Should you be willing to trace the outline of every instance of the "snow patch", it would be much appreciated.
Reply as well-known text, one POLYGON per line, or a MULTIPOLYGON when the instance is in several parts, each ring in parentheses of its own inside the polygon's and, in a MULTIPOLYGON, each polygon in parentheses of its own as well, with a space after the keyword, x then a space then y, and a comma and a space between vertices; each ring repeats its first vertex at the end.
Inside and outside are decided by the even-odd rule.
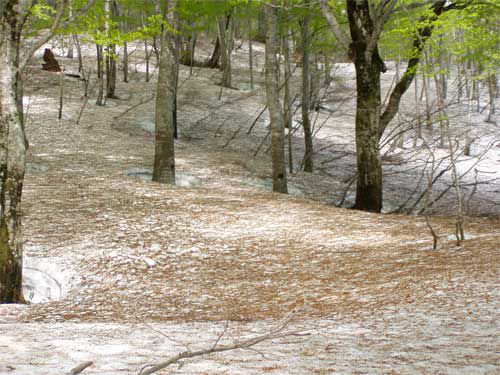
POLYGON ((45 258, 33 258, 25 256, 23 262, 23 291, 25 299, 32 303, 41 303, 63 299, 67 295, 68 289, 68 281, 70 277, 69 272, 61 270, 51 259, 45 258))
MULTIPOLYGON (((181 172, 176 172, 176 186, 185 187, 189 187, 200 186, 202 183, 201 179, 197 177, 187 173, 181 172)), ((152 174, 151 170, 138 168, 131 168, 126 173, 127 176, 138 178, 144 181, 152 181, 152 174)))

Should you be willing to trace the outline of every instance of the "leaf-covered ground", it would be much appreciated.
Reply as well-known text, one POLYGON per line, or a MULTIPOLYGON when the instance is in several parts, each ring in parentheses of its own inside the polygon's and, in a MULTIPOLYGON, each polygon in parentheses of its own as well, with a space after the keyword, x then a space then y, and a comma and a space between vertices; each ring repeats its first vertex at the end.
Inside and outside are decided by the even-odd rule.
POLYGON ((26 256, 50 262, 66 273, 68 294, 59 301, 21 306, 0 307, 0 374, 61 374, 85 359, 97 361, 85 374, 135 374, 142 364, 156 361, 158 356, 184 349, 177 341, 209 346, 228 319, 234 336, 265 330, 267 326, 293 312, 292 328, 311 332, 301 340, 279 340, 256 347, 268 356, 264 358, 257 352, 238 352, 210 357, 169 372, 189 374, 225 374, 436 373, 485 374, 500 373, 499 360, 500 277, 500 234, 498 217, 467 219, 467 240, 456 246, 453 217, 434 216, 429 219, 440 238, 438 251, 431 250, 432 239, 423 217, 377 215, 338 208, 322 203, 320 198, 339 185, 318 175, 295 174, 291 180, 300 197, 272 194, 265 188, 270 169, 265 145, 257 157, 250 157, 266 132, 264 125, 244 137, 254 115, 262 109, 262 95, 244 91, 224 90, 231 103, 217 100, 221 87, 215 85, 217 73, 199 69, 190 81, 182 70, 180 126, 182 135, 176 146, 177 166, 184 186, 168 187, 138 178, 137 173, 146 175, 152 165, 153 141, 148 129, 153 101, 125 113, 128 108, 150 98, 155 89, 139 71, 130 84, 118 84, 119 100, 109 100, 105 107, 97 107, 91 98, 78 126, 75 122, 83 102, 81 82, 66 78, 64 119, 57 121, 57 76, 34 68, 26 88, 27 124, 30 146, 23 207, 26 256), (143 323, 152 321, 155 327, 176 339, 173 343, 143 323), (214 118, 222 107, 225 113, 217 127, 214 118), (318 201, 306 199, 316 187, 318 201), (242 118, 249 122, 235 135, 242 118))

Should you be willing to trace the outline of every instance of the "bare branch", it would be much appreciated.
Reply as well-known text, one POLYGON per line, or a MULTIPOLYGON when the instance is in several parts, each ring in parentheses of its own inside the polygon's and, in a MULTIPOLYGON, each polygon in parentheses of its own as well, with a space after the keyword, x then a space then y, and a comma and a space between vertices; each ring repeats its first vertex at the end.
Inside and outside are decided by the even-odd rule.
POLYGON ((265 334, 243 340, 238 340, 231 344, 227 345, 217 345, 222 337, 227 331, 227 321, 223 333, 218 335, 215 343, 209 348, 193 351, 184 351, 166 360, 155 365, 148 366, 144 366, 138 374, 141 375, 150 375, 171 365, 177 363, 183 359, 193 358, 210 354, 240 349, 249 349, 262 342, 274 339, 293 336, 298 337, 308 336, 308 333, 297 331, 286 331, 284 330, 290 322, 287 319, 281 326, 265 334))
POLYGON ((332 32, 335 36, 341 46, 348 55, 349 51, 349 47, 351 42, 350 39, 344 32, 341 28, 339 23, 337 19, 331 10, 328 4, 328 0, 319 0, 319 2, 322 12, 326 19, 329 25, 332 32))

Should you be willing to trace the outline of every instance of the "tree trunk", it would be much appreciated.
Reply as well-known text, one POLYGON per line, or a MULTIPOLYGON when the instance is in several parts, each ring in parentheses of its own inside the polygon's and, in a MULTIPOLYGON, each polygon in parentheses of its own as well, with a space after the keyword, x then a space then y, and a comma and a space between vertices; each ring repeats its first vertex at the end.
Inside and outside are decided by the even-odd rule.
POLYGON ((233 33, 234 29, 233 27, 234 23, 230 14, 223 18, 218 19, 218 38, 220 42, 221 56, 221 68, 223 73, 222 76, 221 85, 224 87, 231 88, 231 76, 232 72, 231 63, 231 54, 233 47, 233 33))
POLYGON ((79 39, 77 34, 73 34, 73 37, 75 45, 77 50, 78 68, 78 72, 82 72, 83 70, 83 61, 81 47, 79 39))
POLYGON ((367 29, 371 32, 374 28, 369 13, 368 1, 357 2, 352 0, 348 2, 347 8, 349 19, 349 23, 352 40, 351 51, 354 58, 357 88, 357 100, 355 126, 356 151, 357 159, 357 182, 355 208, 367 211, 380 212, 382 208, 382 170, 379 146, 379 140, 381 109, 381 98, 380 75, 384 68, 383 63, 378 54, 378 48, 376 44, 371 55, 367 56, 368 37, 364 30, 367 29))
POLYGON ((495 116, 496 112, 495 101, 498 94, 498 86, 497 77, 495 73, 490 73, 487 78, 489 98, 489 107, 488 116, 486 120, 485 121, 489 123, 495 123, 495 116))
POLYGON ((262 7, 259 9, 258 18, 258 25, 257 32, 255 37, 255 41, 263 43, 267 42, 266 41, 266 14, 262 7))
POLYGON ((128 48, 128 44, 125 40, 123 44, 123 82, 128 83, 128 73, 129 67, 128 48))
POLYGON ((213 52, 212 53, 211 57, 204 65, 205 67, 214 69, 218 67, 221 54, 221 47, 220 42, 218 37, 217 36, 213 52))
MULTIPOLYGON (((290 32, 288 24, 289 20, 288 9, 288 2, 285 0, 284 5, 284 10, 286 13, 284 23, 284 28, 282 37, 282 41, 284 60, 284 112, 284 127, 288 130, 287 134, 288 148, 288 161, 289 173, 293 174, 293 151, 292 132, 293 128, 292 113, 292 100, 290 90, 290 81, 292 76, 290 62, 290 53, 289 36, 290 32)), ((251 46, 251 39, 248 40, 251 46)))
POLYGON ((2 62, 0 66, 0 208, 0 303, 20 303, 24 302, 22 290, 22 270, 23 244, 21 230, 21 198, 25 167, 26 145, 25 136, 21 117, 22 109, 17 103, 23 99, 16 96, 22 95, 20 88, 21 84, 20 76, 16 74, 20 62, 16 59, 20 34, 16 32, 19 16, 16 11, 19 5, 17 0, 10 0, 0 8, 0 58, 2 62))
POLYGON ((116 48, 114 44, 108 45, 108 51, 106 61, 106 98, 116 98, 116 93, 115 95, 116 87, 116 48))
POLYGON ((98 93, 96 101, 96 105, 102 106, 104 103, 103 96, 104 98, 104 93, 103 60, 103 49, 102 45, 96 44, 97 62, 97 66, 98 88, 98 93))
MULTIPOLYGON (((106 72, 106 98, 115 98, 116 78, 116 49, 115 44, 111 43, 106 46, 105 62, 106 72)), ((105 0, 104 4, 106 21, 105 22, 105 31, 108 38, 112 37, 111 36, 111 19, 116 13, 116 2, 109 0, 105 0)))
POLYGON ((271 122, 271 137, 272 159, 273 185, 273 191, 287 194, 286 166, 284 148, 284 122, 278 94, 278 69, 276 53, 278 20, 277 12, 278 0, 272 0, 270 4, 264 5, 265 9, 267 21, 267 27, 265 52, 266 78, 266 96, 271 122))
MULTIPOLYGON (((250 89, 252 90, 254 89, 254 85, 253 64, 253 52, 252 35, 251 37, 252 31, 252 19, 248 17, 248 46, 249 52, 248 56, 249 60, 249 65, 250 85, 250 89)), ((250 0, 248 2, 248 8, 250 11, 250 0)))
MULTIPOLYGON (((158 82, 157 87, 155 117, 155 151, 153 175, 153 181, 169 184, 175 184, 175 163, 174 136, 178 71, 179 58, 178 47, 175 33, 164 26, 161 36, 161 41, 158 82)), ((172 28, 176 28, 178 24, 177 19, 177 0, 166 0, 166 21, 172 28)))
POLYGON ((311 18, 311 14, 308 9, 307 13, 302 21, 301 29, 302 69, 302 99, 301 103, 302 119, 302 125, 304 133, 305 149, 303 161, 304 171, 309 172, 313 172, 313 144, 311 126, 309 114, 311 94, 310 73, 310 61, 309 46, 310 40, 309 27, 311 18))

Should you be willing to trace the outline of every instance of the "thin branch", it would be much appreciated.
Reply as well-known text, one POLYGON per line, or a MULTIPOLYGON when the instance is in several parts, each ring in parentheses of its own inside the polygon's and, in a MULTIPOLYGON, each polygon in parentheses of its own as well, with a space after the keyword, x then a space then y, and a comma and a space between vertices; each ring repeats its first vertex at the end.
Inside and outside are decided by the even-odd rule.
POLYGON ((341 29, 340 24, 328 5, 328 0, 319 0, 319 2, 322 12, 330 26, 330 29, 337 39, 339 43, 346 53, 349 54, 349 47, 351 42, 349 37, 345 34, 343 30, 341 29))
POLYGON ((280 328, 263 335, 258 336, 248 339, 234 342, 233 344, 227 345, 219 345, 221 346, 214 345, 209 348, 191 352, 187 351, 178 354, 166 360, 148 368, 141 370, 140 375, 149 375, 154 373, 180 361, 180 360, 202 356, 214 353, 218 353, 228 351, 239 349, 248 349, 262 342, 274 339, 292 336, 303 336, 307 334, 296 331, 283 331, 285 326, 281 326, 280 328))
POLYGON ((58 28, 64 28, 77 19, 87 13, 87 12, 94 4, 97 0, 89 0, 85 6, 66 20, 61 23, 64 12, 68 4, 69 0, 62 0, 60 4, 55 18, 52 26, 47 34, 31 47, 19 69, 22 71, 26 68, 36 51, 40 48, 52 38, 58 28))

